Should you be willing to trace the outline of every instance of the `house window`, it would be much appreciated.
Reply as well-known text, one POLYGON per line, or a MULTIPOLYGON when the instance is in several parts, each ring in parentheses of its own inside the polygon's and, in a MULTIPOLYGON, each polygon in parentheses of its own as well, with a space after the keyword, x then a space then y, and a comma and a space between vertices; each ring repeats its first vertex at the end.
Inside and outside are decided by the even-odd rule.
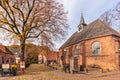
POLYGON ((79 47, 78 44, 75 48, 75 55, 79 55, 79 47))
POLYGON ((12 61, 12 58, 9 58, 8 61, 8 63, 12 63, 13 59, 12 61))
POLYGON ((4 64, 4 57, 2 55, 2 64, 4 64))
POLYGON ((2 57, 0 57, 0 64, 2 64, 2 57))
POLYGON ((98 42, 94 42, 92 45, 92 54, 95 55, 100 55, 100 43, 98 42))

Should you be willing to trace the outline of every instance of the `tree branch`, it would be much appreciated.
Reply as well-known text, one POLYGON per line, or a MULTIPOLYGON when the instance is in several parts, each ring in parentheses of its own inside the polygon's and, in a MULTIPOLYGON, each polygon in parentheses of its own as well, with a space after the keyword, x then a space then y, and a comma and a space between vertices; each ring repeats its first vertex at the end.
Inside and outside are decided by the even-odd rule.
POLYGON ((22 30, 23 32, 24 30, 25 24, 26 24, 29 18, 32 11, 34 7, 35 0, 33 0, 31 8, 28 12, 28 14, 24 22, 23 21, 23 26, 24 26, 22 30))
POLYGON ((0 27, 1 28, 9 32, 14 33, 14 32, 4 27, 0 27))
MULTIPOLYGON (((2 3, 0 5, 5 11, 10 19, 14 25, 15 29, 16 29, 18 34, 20 34, 20 33, 17 27, 15 22, 12 18, 9 12, 8 13, 8 9, 5 8, 2 3)), ((7 2, 6 4, 8 5, 7 2)))

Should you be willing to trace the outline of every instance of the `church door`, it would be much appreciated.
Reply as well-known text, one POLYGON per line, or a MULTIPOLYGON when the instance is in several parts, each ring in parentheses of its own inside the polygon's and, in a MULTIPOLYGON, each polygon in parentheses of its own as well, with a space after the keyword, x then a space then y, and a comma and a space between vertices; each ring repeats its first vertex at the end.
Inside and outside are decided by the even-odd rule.
POLYGON ((118 56, 119 58, 118 64, 119 66, 119 71, 120 69, 120 55, 118 56))
POLYGON ((74 70, 78 70, 78 59, 76 58, 74 58, 74 70))

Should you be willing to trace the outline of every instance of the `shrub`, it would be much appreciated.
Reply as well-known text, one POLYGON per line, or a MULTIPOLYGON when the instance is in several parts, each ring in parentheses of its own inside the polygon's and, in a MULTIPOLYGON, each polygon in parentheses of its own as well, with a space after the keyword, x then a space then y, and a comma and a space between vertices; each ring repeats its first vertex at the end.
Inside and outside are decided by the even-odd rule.
POLYGON ((91 64, 87 66, 90 68, 96 68, 100 69, 101 67, 97 64, 91 64))
POLYGON ((11 65, 11 70, 13 71, 17 71, 17 65, 13 64, 15 65, 11 65))

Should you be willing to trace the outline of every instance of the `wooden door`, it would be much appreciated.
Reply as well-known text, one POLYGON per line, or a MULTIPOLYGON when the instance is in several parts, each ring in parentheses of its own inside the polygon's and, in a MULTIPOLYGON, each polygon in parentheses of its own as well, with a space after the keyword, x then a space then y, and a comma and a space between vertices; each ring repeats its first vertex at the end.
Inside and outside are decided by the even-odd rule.
POLYGON ((120 71, 120 55, 118 55, 119 61, 118 60, 119 69, 120 71))
POLYGON ((74 70, 78 70, 78 59, 76 58, 74 58, 74 70))

